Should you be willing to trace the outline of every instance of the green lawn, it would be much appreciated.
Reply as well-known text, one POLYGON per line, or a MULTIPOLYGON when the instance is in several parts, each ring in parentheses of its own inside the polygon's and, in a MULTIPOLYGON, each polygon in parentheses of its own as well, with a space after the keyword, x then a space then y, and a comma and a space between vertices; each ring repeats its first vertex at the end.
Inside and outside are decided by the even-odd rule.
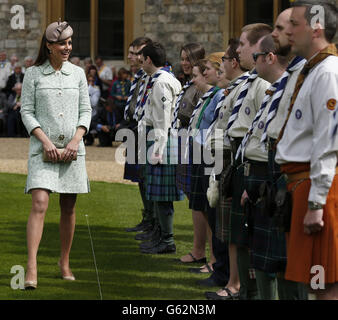
POLYGON ((138 249, 139 242, 134 240, 135 233, 126 233, 124 229, 139 223, 141 202, 137 187, 129 185, 91 182, 91 193, 79 196, 77 203, 77 222, 71 257, 71 268, 77 279, 74 283, 61 280, 57 263, 59 255, 59 245, 58 222, 59 218, 58 195, 51 195, 49 207, 46 215, 44 232, 38 255, 38 289, 34 291, 13 290, 10 285, 11 279, 14 275, 10 273, 12 266, 19 265, 26 266, 26 225, 31 203, 31 196, 23 194, 26 176, 13 174, 0 174, 0 299, 92 299, 100 299, 99 290, 86 218, 87 214, 93 240, 103 299, 107 300, 114 299, 127 300, 131 299, 150 300, 175 299, 179 300, 204 299, 205 288, 198 287, 195 283, 198 279, 206 278, 208 275, 196 275, 188 272, 188 266, 179 264, 173 260, 190 251, 193 237, 191 214, 186 201, 175 202, 175 223, 174 227, 177 255, 149 255, 141 254, 138 249))

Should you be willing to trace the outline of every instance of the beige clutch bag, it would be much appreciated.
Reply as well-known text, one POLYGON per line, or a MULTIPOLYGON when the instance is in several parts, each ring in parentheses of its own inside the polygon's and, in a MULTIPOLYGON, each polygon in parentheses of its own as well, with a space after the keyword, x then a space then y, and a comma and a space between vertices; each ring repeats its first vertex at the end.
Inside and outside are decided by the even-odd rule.
MULTIPOLYGON (((46 162, 52 162, 48 157, 46 152, 44 149, 43 154, 43 161, 46 162)), ((61 155, 64 151, 64 148, 57 148, 57 149, 61 155)), ((72 159, 72 161, 76 161, 77 159, 77 155, 76 157, 72 159)), ((63 161, 57 161, 60 162, 65 162, 63 161)))

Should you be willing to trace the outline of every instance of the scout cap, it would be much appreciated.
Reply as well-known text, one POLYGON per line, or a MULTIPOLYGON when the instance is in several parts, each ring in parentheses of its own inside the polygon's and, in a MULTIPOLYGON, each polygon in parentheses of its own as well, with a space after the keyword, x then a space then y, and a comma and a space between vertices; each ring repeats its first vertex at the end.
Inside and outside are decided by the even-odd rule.
POLYGON ((54 22, 49 25, 46 30, 46 38, 48 42, 58 42, 67 39, 73 35, 73 30, 69 24, 65 21, 64 22, 58 21, 59 22, 54 22))

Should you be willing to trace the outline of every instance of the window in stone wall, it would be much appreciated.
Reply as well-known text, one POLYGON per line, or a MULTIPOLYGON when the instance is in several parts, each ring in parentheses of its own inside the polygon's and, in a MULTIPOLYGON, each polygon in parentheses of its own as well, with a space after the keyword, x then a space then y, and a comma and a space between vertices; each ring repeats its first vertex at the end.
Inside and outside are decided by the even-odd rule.
POLYGON ((124 0, 64 0, 65 16, 65 20, 68 21, 74 30, 73 41, 73 56, 78 56, 82 58, 90 56, 99 55, 106 59, 123 59, 124 55, 124 21, 125 17, 124 12, 124 0))
POLYGON ((258 1, 246 0, 246 24, 258 23, 264 23, 269 24, 271 25, 273 21, 273 2, 270 0, 260 0, 258 1))
POLYGON ((264 23, 268 24, 272 26, 279 13, 289 7, 291 2, 295 0, 229 0, 229 6, 230 10, 229 19, 230 24, 229 27, 229 37, 240 37, 242 26, 253 23, 264 23))
POLYGON ((117 59, 122 59, 124 54, 124 0, 100 0, 98 6, 99 4, 98 13, 98 54, 104 58, 117 59))
POLYGON ((89 56, 90 52, 90 0, 65 0, 65 19, 72 27, 74 31, 72 39, 73 41, 73 45, 72 56, 78 56, 82 58, 89 56))

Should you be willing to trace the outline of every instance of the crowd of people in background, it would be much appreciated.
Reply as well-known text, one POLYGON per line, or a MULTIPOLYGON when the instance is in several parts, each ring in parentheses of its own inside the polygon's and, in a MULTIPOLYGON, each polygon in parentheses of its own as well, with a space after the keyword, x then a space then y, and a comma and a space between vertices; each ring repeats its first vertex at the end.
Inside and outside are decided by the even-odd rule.
MULTIPOLYGON (((96 57, 94 61, 89 57, 82 60, 78 57, 74 56, 69 60, 74 64, 83 68, 87 77, 90 100, 92 108, 92 123, 91 130, 85 137, 86 145, 92 145, 96 136, 99 141, 98 146, 103 147, 111 146, 118 126, 123 117, 124 108, 128 97, 132 78, 133 76, 132 71, 123 67, 118 70, 113 66, 111 67, 106 65, 101 57, 96 57)), ((5 51, 0 51, 0 137, 28 137, 27 132, 22 122, 20 112, 20 101, 22 84, 26 70, 34 64, 34 57, 26 56, 21 64, 16 54, 11 55, 9 60, 5 51)))

